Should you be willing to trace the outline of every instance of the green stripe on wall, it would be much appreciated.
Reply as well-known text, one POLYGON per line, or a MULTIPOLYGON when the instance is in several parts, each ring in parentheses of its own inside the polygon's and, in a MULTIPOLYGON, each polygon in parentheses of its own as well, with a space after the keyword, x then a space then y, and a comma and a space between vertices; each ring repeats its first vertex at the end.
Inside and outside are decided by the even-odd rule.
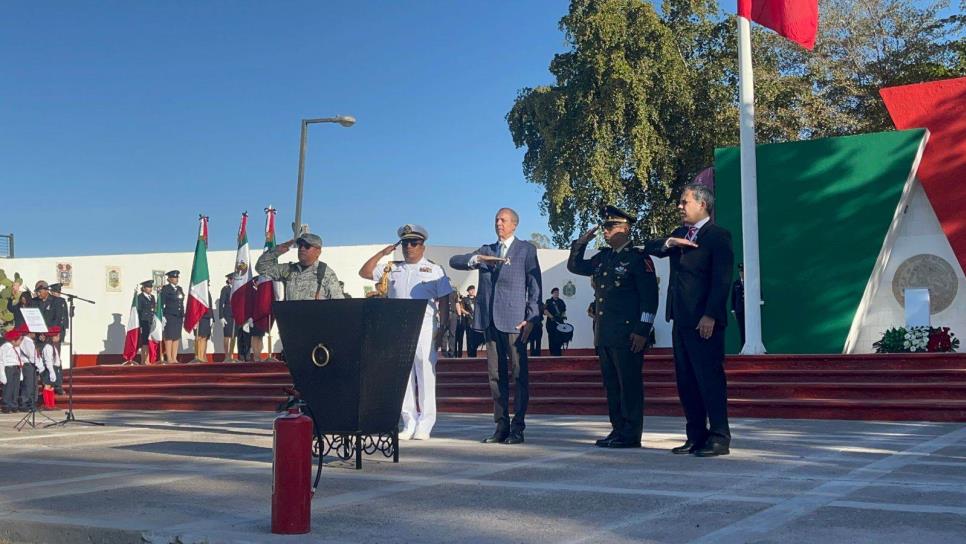
MULTIPOLYGON (((762 309, 763 340, 768 353, 840 353, 899 201, 925 131, 920 129, 757 146, 760 256, 764 305, 762 309)), ((716 221, 733 233, 736 262, 742 262, 739 155, 738 148, 720 148, 715 151, 716 221)), ((728 349, 731 354, 740 350, 737 326, 732 319, 728 329, 728 349)))

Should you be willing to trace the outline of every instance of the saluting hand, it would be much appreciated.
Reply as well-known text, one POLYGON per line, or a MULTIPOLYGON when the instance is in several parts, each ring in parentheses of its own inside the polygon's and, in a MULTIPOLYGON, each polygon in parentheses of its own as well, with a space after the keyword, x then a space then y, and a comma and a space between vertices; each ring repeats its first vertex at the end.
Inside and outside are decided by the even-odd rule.
POLYGON ((598 224, 587 231, 578 239, 578 243, 584 244, 588 243, 595 237, 597 232, 599 228, 598 224))
POLYGON ((296 240, 292 239, 277 246, 277 250, 280 255, 285 253, 291 249, 296 240))
POLYGON ((496 256, 484 255, 478 255, 477 258, 478 262, 489 264, 498 264, 506 262, 506 258, 496 256))
POLYGON ((698 244, 685 238, 679 238, 673 237, 668 239, 666 243, 668 248, 679 247, 692 247, 697 248, 698 244))
POLYGON ((388 246, 381 250, 380 254, 381 256, 385 256, 393 254, 395 250, 397 244, 393 244, 388 246))

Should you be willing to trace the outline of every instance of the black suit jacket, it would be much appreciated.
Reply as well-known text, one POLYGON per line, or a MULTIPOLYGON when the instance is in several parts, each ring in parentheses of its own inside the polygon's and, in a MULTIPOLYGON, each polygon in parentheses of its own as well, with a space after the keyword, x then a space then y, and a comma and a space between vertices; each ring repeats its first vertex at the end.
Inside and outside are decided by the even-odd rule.
MULTIPOLYGON (((730 231, 708 221, 697 233, 694 241, 700 246, 696 248, 665 248, 666 237, 646 243, 646 251, 653 256, 669 258, 670 270, 666 308, 666 319, 684 327, 695 328, 703 315, 715 318, 715 328, 724 328, 727 323, 727 303, 731 288, 734 258, 730 231)), ((672 232, 671 237, 684 238, 688 231, 687 227, 681 227, 672 232)))

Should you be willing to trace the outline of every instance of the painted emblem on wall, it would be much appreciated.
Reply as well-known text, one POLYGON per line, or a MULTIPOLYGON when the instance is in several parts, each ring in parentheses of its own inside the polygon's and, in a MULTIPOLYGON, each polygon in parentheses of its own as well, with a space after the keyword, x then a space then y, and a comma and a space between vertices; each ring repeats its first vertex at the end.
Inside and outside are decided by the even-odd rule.
POLYGON ((152 276, 153 284, 155 288, 159 288, 166 283, 166 278, 164 270, 152 270, 152 276))
POLYGON ((121 269, 117 266, 106 266, 106 292, 121 292, 121 269))
POLYGON ((72 288, 72 265, 69 263, 57 263, 57 282, 61 284, 65 288, 72 288))
POLYGON ((935 255, 927 254, 920 254, 909 258, 899 265, 892 282, 893 295, 900 305, 904 307, 904 289, 909 288, 928 288, 930 297, 930 314, 934 315, 948 308, 953 302, 956 297, 958 289, 958 281, 954 268, 945 260, 935 255))
POLYGON ((572 281, 568 280, 562 289, 562 293, 564 297, 569 298, 573 298, 576 293, 576 287, 572 281))

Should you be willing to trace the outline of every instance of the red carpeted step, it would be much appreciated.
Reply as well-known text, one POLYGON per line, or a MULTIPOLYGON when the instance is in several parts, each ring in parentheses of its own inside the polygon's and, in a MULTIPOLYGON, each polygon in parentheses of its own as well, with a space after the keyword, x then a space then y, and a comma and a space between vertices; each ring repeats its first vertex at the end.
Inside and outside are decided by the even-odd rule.
MULTIPOLYGON (((857 419, 966 421, 966 356, 959 354, 908 354, 881 356, 846 356, 842 355, 731 357, 726 364, 729 380, 729 406, 733 416, 857 419)), ((208 409, 271 410, 284 399, 283 389, 292 383, 284 363, 219 363, 146 366, 100 366, 75 369, 74 378, 74 397, 77 408, 134 409, 208 409)), ((567 356, 558 358, 544 357, 530 358, 531 413, 606 414, 606 403, 597 358, 590 356, 567 356)), ((441 359, 438 366, 438 395, 440 411, 488 413, 492 408, 484 359, 441 359)), ((645 358, 644 375, 648 415, 680 415, 674 378, 673 359, 667 354, 650 354, 645 358)))

